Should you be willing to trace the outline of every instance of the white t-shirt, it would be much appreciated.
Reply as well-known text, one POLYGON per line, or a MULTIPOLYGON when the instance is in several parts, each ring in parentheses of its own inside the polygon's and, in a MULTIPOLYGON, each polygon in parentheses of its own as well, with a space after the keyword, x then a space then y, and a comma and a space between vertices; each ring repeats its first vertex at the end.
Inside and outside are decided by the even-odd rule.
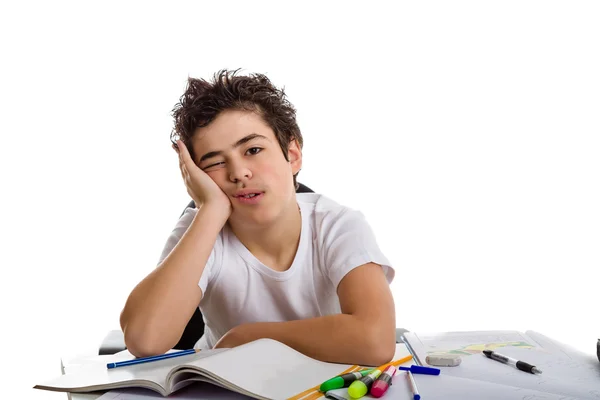
MULTIPOLYGON (((281 272, 271 269, 258 260, 238 239, 226 224, 219 234, 199 282, 203 295, 199 305, 206 326, 203 337, 196 343, 195 348, 212 348, 219 339, 232 328, 239 324, 257 322, 276 322, 310 318, 341 313, 337 291, 338 284, 347 273, 357 267, 370 262, 382 265, 388 284, 393 280, 394 272, 389 262, 379 249, 374 235, 362 213, 341 205, 322 195, 311 193, 299 193, 296 198, 301 211, 302 225, 298 249, 292 264, 288 270, 281 272)), ((198 210, 189 208, 182 216, 168 239, 160 258, 159 264, 170 253, 192 222, 198 210)))

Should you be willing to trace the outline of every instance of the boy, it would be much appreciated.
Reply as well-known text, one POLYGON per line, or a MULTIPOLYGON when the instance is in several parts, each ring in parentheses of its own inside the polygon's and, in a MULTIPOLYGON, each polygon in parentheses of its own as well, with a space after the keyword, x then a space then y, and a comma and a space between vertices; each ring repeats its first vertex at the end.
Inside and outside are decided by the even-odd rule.
POLYGON ((202 348, 234 347, 261 338, 275 339, 309 356, 323 361, 365 365, 380 365, 392 359, 395 349, 395 309, 389 286, 395 272, 377 246, 373 233, 361 213, 340 205, 321 195, 310 193, 295 194, 296 177, 302 165, 302 137, 295 119, 295 110, 282 91, 274 87, 265 75, 239 76, 237 70, 216 73, 212 82, 189 78, 188 87, 173 111, 175 126, 172 136, 183 180, 197 208, 188 208, 179 220, 164 249, 157 268, 136 286, 127 300, 120 319, 127 347, 136 357, 165 353, 176 344, 196 307, 200 307, 206 325, 204 334, 195 347, 202 348))

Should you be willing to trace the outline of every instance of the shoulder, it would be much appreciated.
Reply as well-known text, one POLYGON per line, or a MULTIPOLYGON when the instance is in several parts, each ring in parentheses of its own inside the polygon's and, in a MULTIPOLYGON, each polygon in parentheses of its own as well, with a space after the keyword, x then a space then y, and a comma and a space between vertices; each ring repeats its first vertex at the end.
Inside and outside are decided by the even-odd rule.
POLYGON ((340 229, 346 229, 354 227, 362 227, 366 222, 363 213, 337 202, 332 199, 321 194, 311 193, 298 193, 297 200, 303 212, 307 212, 310 219, 315 230, 320 233, 325 234, 331 233, 340 229))
POLYGON ((322 218, 327 217, 334 217, 344 213, 356 211, 347 206, 343 205, 324 195, 315 193, 299 193, 297 196, 297 200, 301 207, 310 209, 313 216, 322 218))
POLYGON ((311 225, 315 249, 331 281, 336 288, 343 277, 353 269, 368 263, 374 263, 382 266, 389 282, 393 280, 394 272, 389 261, 378 246, 375 234, 362 212, 336 202, 322 195, 312 194, 297 197, 303 213, 305 209, 309 213, 307 217, 311 225))

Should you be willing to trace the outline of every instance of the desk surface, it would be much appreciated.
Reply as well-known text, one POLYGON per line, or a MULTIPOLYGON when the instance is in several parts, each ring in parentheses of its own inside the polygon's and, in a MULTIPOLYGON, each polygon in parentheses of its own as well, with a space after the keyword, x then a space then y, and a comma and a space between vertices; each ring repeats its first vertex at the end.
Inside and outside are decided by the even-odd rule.
MULTIPOLYGON (((559 400, 577 395, 577 398, 596 398, 599 394, 597 385, 600 366, 595 355, 575 352, 557 344, 552 346, 551 339, 547 338, 548 342, 543 347, 549 350, 554 347, 560 351, 529 352, 528 348, 508 347, 503 348, 503 354, 519 359, 526 358, 530 362, 543 367, 544 376, 511 371, 509 366, 472 355, 464 357, 460 369, 444 369, 443 374, 433 377, 427 375, 417 376, 415 379, 424 398, 437 399, 459 399, 468 398, 475 394, 485 394, 485 398, 492 400, 522 399, 526 397, 559 400), (464 376, 480 376, 482 371, 488 371, 494 379, 468 379, 469 385, 465 385, 464 376)), ((396 399, 410 398, 410 391, 405 379, 397 378, 390 389, 397 393, 396 399)), ((103 393, 92 394, 70 394, 68 398, 72 400, 97 400, 103 393)))

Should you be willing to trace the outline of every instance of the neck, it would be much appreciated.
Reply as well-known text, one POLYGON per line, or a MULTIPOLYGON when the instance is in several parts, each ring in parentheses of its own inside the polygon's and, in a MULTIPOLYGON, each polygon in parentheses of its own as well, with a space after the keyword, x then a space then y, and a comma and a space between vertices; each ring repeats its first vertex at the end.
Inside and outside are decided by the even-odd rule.
POLYGON ((295 200, 284 210, 282 215, 272 224, 257 227, 238 224, 229 224, 232 231, 244 246, 258 259, 264 264, 275 270, 283 271, 288 269, 291 265, 294 259, 299 243, 302 225, 302 220, 300 211, 296 201, 295 200))

